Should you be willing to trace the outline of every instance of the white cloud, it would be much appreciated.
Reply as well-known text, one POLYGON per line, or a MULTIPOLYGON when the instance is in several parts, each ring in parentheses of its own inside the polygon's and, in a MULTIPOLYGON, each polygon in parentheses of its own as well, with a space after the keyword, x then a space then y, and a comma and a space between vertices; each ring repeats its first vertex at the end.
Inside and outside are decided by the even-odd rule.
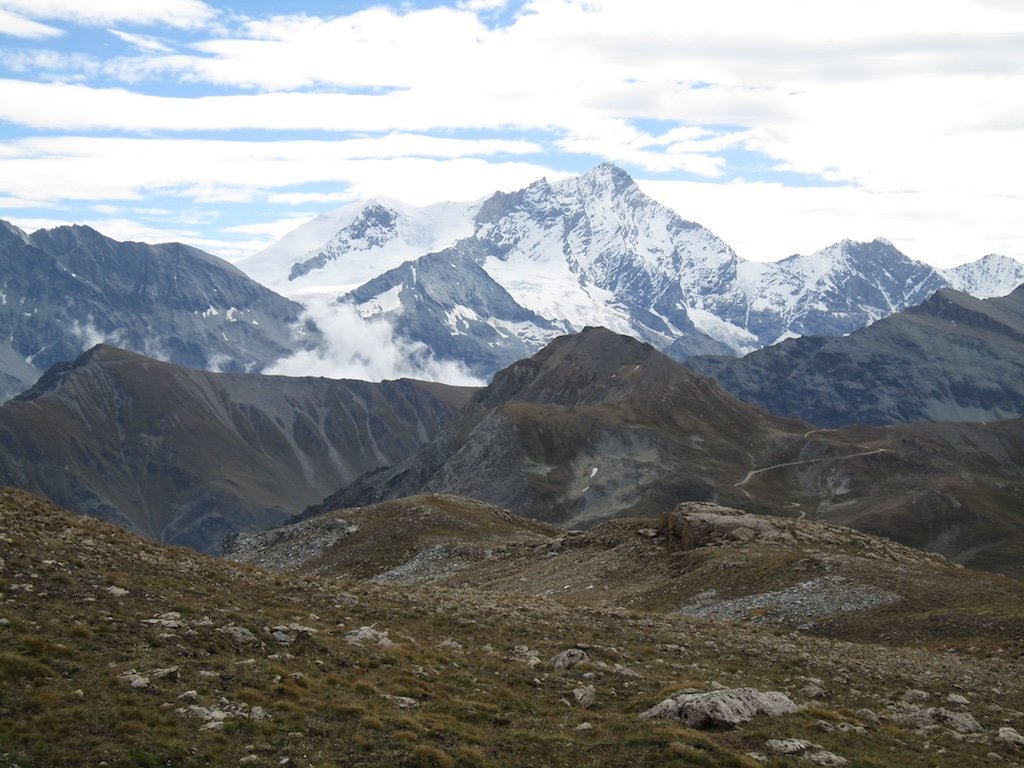
MULTIPOLYGON (((16 73, 38 72, 49 79, 59 81, 69 81, 84 80, 95 76, 101 72, 102 66, 98 60, 89 55, 78 53, 65 53, 53 50, 39 49, 23 50, 0 50, 0 64, 16 73)), ((39 83, 38 87, 45 89, 51 85, 39 83)))
POLYGON ((122 41, 143 51, 159 53, 169 53, 172 49, 163 42, 152 36, 130 33, 115 29, 108 29, 110 33, 122 41))
POLYGON ((86 24, 104 25, 116 23, 126 23, 146 25, 158 24, 187 29, 204 26, 218 15, 215 10, 200 0, 92 0, 0 0, 0 9, 6 9, 32 18, 57 19, 86 24))
MULTIPOLYGON (((44 190, 55 200, 134 200, 156 192, 194 198, 209 202, 244 202, 261 198, 269 190, 315 182, 348 183, 356 197, 380 193, 419 205, 446 199, 469 201, 499 189, 520 188, 548 172, 553 179, 560 175, 540 165, 512 162, 489 163, 473 157, 457 158, 457 146, 468 152, 489 149, 489 142, 424 139, 423 149, 449 154, 450 160, 421 157, 395 157, 375 151, 373 140, 269 142, 71 137, 25 139, 0 145, 4 174, 0 176, 0 194, 39 199, 44 190)), ((412 152, 418 143, 404 139, 396 142, 412 152)), ((391 148, 397 144, 384 136, 383 144, 391 148)))
POLYGON ((342 203, 350 202, 355 199, 350 193, 344 192, 329 193, 309 192, 281 192, 268 194, 267 199, 268 203, 293 206, 300 205, 314 204, 320 206, 337 206, 342 203))
MULTIPOLYGON (((3 62, 9 69, 61 80, 119 77, 124 89, 0 79, 0 119, 24 127, 75 132, 114 130, 162 138, 20 141, 0 142, 0 193, 13 200, 140 199, 156 189, 210 206, 233 201, 260 201, 280 205, 332 205, 359 195, 384 194, 421 205, 443 199, 471 199, 580 166, 579 157, 616 160, 643 174, 686 173, 711 179, 762 178, 764 168, 841 183, 845 193, 749 183, 698 186, 659 180, 670 196, 699 195, 699 210, 731 217, 719 231, 744 254, 772 258, 846 236, 884 236, 922 250, 918 258, 964 259, 989 249, 1020 254, 1020 226, 1007 211, 1024 175, 1024 58, 1024 5, 1006 0, 943 0, 922 4, 867 0, 829 2, 738 0, 668 6, 661 0, 529 0, 508 22, 488 27, 486 12, 507 9, 505 0, 451 0, 448 7, 417 9, 395 2, 323 19, 308 12, 241 20, 195 0, 0 0, 0 14, 103 25, 163 24, 150 36, 114 31, 141 54, 106 60, 76 54, 8 51, 3 62), (332 132, 338 141, 286 142, 292 130, 332 132), (235 130, 280 132, 279 141, 231 141, 235 130), (195 131, 224 132, 223 143, 165 136, 195 131), (174 39, 172 28, 205 26, 202 38, 174 39), (822 200, 837 214, 795 215, 822 200), (223 95, 188 98, 180 94, 210 85, 223 95), (150 78, 157 84, 142 93, 131 89, 150 78)), ((712 225, 680 204, 680 214, 712 225)), ((219 239, 204 227, 205 242, 219 239)))
POLYGON ((47 25, 36 22, 0 7, 0 34, 29 39, 41 39, 57 37, 63 34, 63 30, 47 25))
POLYGON ((974 260, 988 253, 1000 253, 1024 261, 1024 247, 1020 235, 1020 212, 1024 196, 1011 197, 980 194, 968 190, 933 192, 871 192, 854 187, 788 187, 775 183, 733 183, 727 185, 638 179, 641 189, 686 218, 704 225, 728 242, 742 258, 771 262, 796 253, 813 253, 843 238, 866 241, 883 236, 910 257, 942 268, 974 260))
POLYGON ((304 315, 315 322, 322 332, 324 341, 316 350, 301 350, 263 370, 266 374, 296 376, 319 376, 377 381, 408 377, 461 385, 480 385, 480 381, 465 370, 458 362, 437 360, 424 345, 396 337, 390 324, 383 319, 365 320, 349 305, 337 305, 322 301, 311 301, 304 315))
POLYGON ((504 9, 508 4, 508 0, 462 0, 458 4, 458 8, 474 11, 492 11, 504 9))

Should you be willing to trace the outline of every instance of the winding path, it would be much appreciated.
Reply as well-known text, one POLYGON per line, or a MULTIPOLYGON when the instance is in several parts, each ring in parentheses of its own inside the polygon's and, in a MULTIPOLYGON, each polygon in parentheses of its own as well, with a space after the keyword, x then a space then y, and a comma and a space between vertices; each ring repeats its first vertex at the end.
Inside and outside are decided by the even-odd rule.
POLYGON ((749 471, 743 479, 733 486, 741 488, 755 475, 780 468, 830 461, 834 461, 876 454, 889 451, 887 448, 879 448, 870 451, 866 451, 840 456, 825 457, 777 464, 749 471))

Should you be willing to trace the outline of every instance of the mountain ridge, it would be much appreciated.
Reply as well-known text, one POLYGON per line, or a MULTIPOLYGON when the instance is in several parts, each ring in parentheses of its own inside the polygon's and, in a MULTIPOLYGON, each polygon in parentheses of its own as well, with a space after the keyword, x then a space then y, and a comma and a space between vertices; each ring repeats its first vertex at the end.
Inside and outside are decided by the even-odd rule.
POLYGON ((788 340, 740 358, 692 357, 684 363, 698 372, 713 376, 734 395, 782 415, 804 419, 824 427, 835 427, 858 422, 879 425, 919 421, 990 421, 1024 416, 1024 298, 1024 285, 1006 296, 978 299, 951 289, 942 289, 918 306, 899 312, 843 337, 808 337, 788 340))
POLYGON ((0 230, 0 401, 31 385, 51 364, 70 360, 99 341, 110 342, 194 368, 234 371, 259 370, 316 338, 316 330, 299 325, 302 307, 255 282, 238 268, 210 254, 179 243, 151 244, 115 241, 90 228, 78 225, 39 230, 29 235, 10 224, 0 230))
POLYGON ((603 329, 592 329, 557 339, 540 352, 499 372, 430 443, 397 465, 370 472, 301 513, 300 520, 338 508, 359 506, 422 493, 445 493, 474 498, 562 527, 586 528, 622 516, 658 514, 682 501, 708 501, 753 512, 843 524, 984 568, 1019 574, 1024 531, 1014 507, 1024 492, 1024 433, 1021 419, 982 424, 946 423, 828 429, 774 415, 737 399, 711 379, 694 374, 645 343, 603 329))
MULTIPOLYGON (((514 328, 502 323, 502 311, 479 302, 473 308, 451 297, 438 308, 438 318, 473 315, 475 330, 460 329, 455 319, 422 330, 402 315, 415 315, 423 298, 412 286, 400 296, 374 292, 372 279, 362 280, 361 287, 332 295, 338 302, 360 304, 365 318, 391 321, 400 337, 423 343, 443 357, 468 363, 476 375, 486 378, 515 359, 513 349, 535 352, 557 335, 597 324, 651 343, 679 360, 695 354, 742 354, 797 335, 843 335, 920 302, 942 287, 967 288, 985 297, 1009 290, 1024 282, 1024 264, 993 255, 949 271, 909 259, 884 238, 863 244, 844 239, 818 252, 767 263, 744 261, 719 237, 647 197, 624 170, 606 162, 579 176, 552 182, 542 179, 514 192, 498 192, 480 202, 461 204, 458 228, 437 227, 448 234, 423 238, 432 247, 418 251, 400 232, 404 215, 429 228, 427 210, 393 204, 378 237, 391 243, 402 241, 401 264, 453 249, 475 259, 484 272, 475 278, 485 294, 507 293, 521 309, 547 321, 514 328), (481 356, 490 340, 516 335, 520 342, 481 356), (452 345, 443 336, 463 336, 452 345)), ((336 238, 326 250, 332 269, 324 274, 327 285, 359 283, 370 253, 390 254, 361 241, 360 250, 345 251, 336 238), (353 259, 352 273, 345 277, 345 259, 353 259)), ((274 284, 287 292, 280 275, 318 258, 314 248, 302 254, 289 253, 283 241, 240 263, 259 265, 259 275, 279 274, 274 284)), ((344 234, 379 203, 373 200, 360 209, 356 203, 338 213, 344 234)), ((377 273, 406 269, 388 256, 377 273)), ((459 281, 460 270, 454 267, 442 278, 453 285, 459 281)))
POLYGON ((103 517, 155 539, 216 553, 224 535, 239 530, 263 529, 290 517, 337 486, 366 471, 399 460, 427 441, 468 397, 468 389, 404 380, 379 383, 206 372, 166 363, 101 344, 73 361, 54 367, 27 392, 0 407, 0 482, 39 492, 77 511, 103 517))

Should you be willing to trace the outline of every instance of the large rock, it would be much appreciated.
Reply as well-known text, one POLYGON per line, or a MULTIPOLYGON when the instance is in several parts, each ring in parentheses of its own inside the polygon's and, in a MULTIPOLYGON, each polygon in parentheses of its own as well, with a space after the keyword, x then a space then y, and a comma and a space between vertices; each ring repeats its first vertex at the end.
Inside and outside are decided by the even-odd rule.
POLYGON ((930 707, 905 714, 893 715, 891 719, 899 724, 924 729, 942 726, 959 733, 977 733, 983 730, 975 718, 968 712, 954 712, 944 708, 930 707))
POLYGON ((641 718, 665 718, 679 721, 689 727, 702 729, 721 727, 732 727, 750 721, 756 716, 780 716, 795 713, 798 706, 784 694, 776 691, 763 692, 752 688, 734 688, 701 693, 678 693, 640 714, 641 718))

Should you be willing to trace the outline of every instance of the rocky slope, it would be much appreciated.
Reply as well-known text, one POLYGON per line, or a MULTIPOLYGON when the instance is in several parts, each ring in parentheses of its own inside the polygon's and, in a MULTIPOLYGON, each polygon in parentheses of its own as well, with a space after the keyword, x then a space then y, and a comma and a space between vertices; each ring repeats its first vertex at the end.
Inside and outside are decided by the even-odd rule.
POLYGON ((379 383, 208 373, 157 361, 101 344, 71 363, 52 368, 30 391, 0 407, 0 481, 41 493, 77 511, 109 519, 156 540, 217 552, 224 535, 234 531, 260 529, 276 524, 368 470, 399 461, 431 438, 469 395, 463 389, 406 380, 379 383))
POLYGON ((737 397, 783 415, 797 417, 827 427, 856 423, 881 424, 921 421, 989 421, 1024 416, 1024 285, 1007 296, 982 300, 949 289, 941 290, 921 305, 893 315, 848 336, 837 338, 808 337, 790 340, 741 358, 694 358, 685 362, 690 368, 711 376, 737 397))
MULTIPOLYGON (((927 608, 929 581, 921 585, 921 631, 904 629, 905 602, 894 603, 887 619, 896 636, 846 641, 795 631, 634 607, 627 609, 528 595, 522 587, 389 583, 264 571, 146 542, 102 522, 66 513, 21 492, 1 490, 0 500, 0 722, 4 762, 25 767, 77 764, 142 765, 317 765, 500 766, 657 765, 661 766, 854 765, 946 766, 1022 764, 1021 585, 936 564, 911 565, 907 575, 930 569, 958 595, 951 612, 962 617, 949 638, 940 631, 948 613, 927 608)), ((604 549, 624 565, 634 540, 675 566, 700 551, 721 556, 721 580, 743 544, 680 551, 663 539, 607 531, 604 549)), ((611 568, 580 575, 596 581, 566 580, 584 594, 626 585, 611 568)), ((701 574, 678 571, 674 581, 690 590, 701 574)), ((568 543, 547 561, 572 560, 578 548, 568 543)), ((737 567, 731 585, 738 589, 753 570, 737 567)), ((839 554, 841 545, 827 545, 819 555, 839 554)), ((445 526, 458 517, 449 505, 445 526)))
POLYGON ((1000 604, 1002 590, 1021 591, 1019 582, 958 567, 943 558, 842 526, 752 514, 706 502, 684 502, 657 517, 622 518, 585 530, 567 530, 518 517, 501 508, 462 497, 423 494, 364 507, 339 509, 271 530, 234 537, 225 548, 226 558, 276 570, 321 576, 367 579, 384 584, 435 584, 552 599, 570 606, 616 607, 701 616, 871 642, 940 640, 950 642, 976 631, 972 618, 980 605, 1000 604))
POLYGON ((679 360, 695 354, 742 354, 796 335, 842 335, 924 300, 939 288, 955 286, 980 296, 1003 295, 1024 282, 1024 265, 995 255, 944 273, 909 258, 883 239, 861 244, 845 240, 811 255, 796 255, 772 264, 745 261, 708 229, 686 220, 645 195, 625 172, 605 163, 580 176, 552 183, 543 179, 512 193, 499 192, 481 202, 418 208, 380 199, 318 218, 241 265, 282 292, 301 297, 319 291, 357 305, 365 318, 390 320, 400 336, 425 344, 439 357, 462 361, 483 378, 562 333, 599 325, 650 343, 679 360), (473 282, 476 298, 468 301, 459 289, 464 279, 473 282), (430 272, 431 282, 421 285, 409 276, 430 272), (431 306, 431 323, 422 323, 422 307, 431 306))
POLYGON ((228 263, 196 249, 179 244, 152 245, 114 241, 87 227, 69 226, 27 234, 5 222, 0 224, 0 402, 28 387, 52 364, 69 361, 98 342, 105 341, 192 368, 232 371, 255 371, 295 350, 292 328, 301 313, 301 306, 270 291, 228 263))
POLYGON ((647 345, 602 329, 589 329, 579 335, 560 338, 533 357, 502 370, 431 443, 398 465, 368 474, 309 510, 308 514, 427 492, 468 496, 506 507, 513 512, 567 527, 583 527, 626 515, 659 514, 681 501, 712 501, 752 511, 841 523, 982 567, 1019 574, 1024 537, 1019 511, 1024 492, 1024 430, 1021 419, 991 424, 935 424, 886 429, 821 430, 801 422, 779 418, 736 400, 709 380, 697 376, 647 345))

